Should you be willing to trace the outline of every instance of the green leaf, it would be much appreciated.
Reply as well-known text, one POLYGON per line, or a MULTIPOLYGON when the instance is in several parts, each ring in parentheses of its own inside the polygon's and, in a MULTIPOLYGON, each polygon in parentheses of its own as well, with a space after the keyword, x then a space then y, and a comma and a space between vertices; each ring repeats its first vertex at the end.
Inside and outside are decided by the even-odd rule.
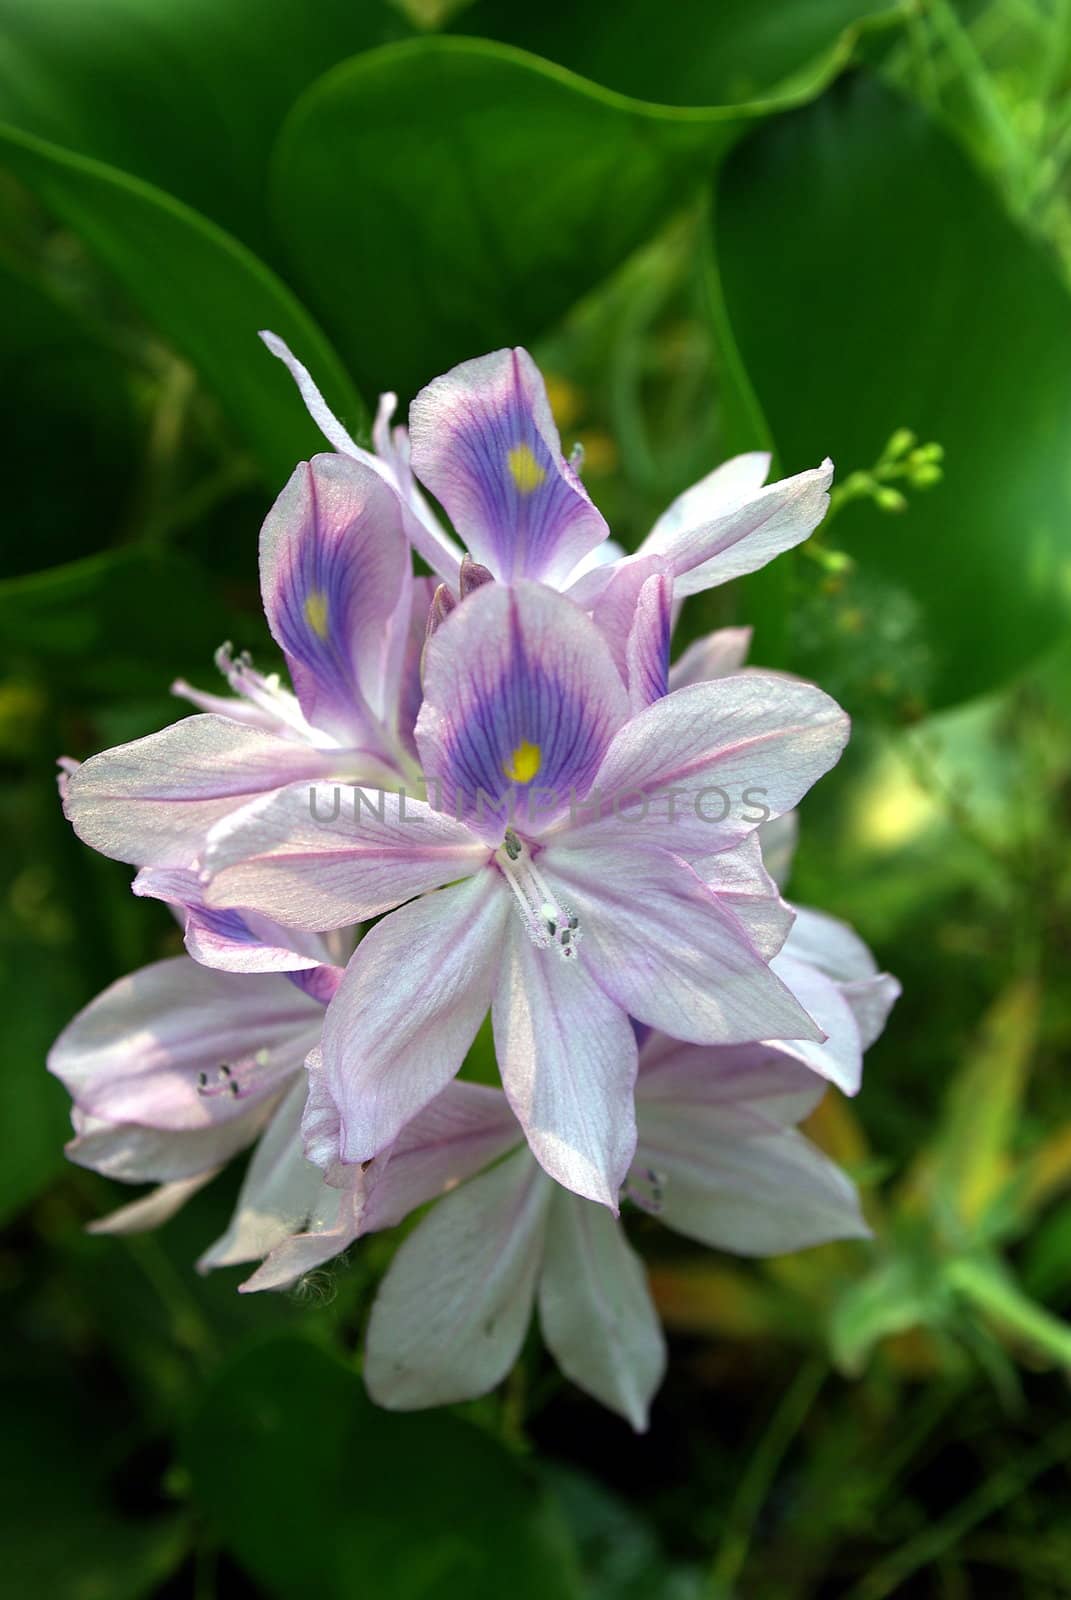
POLYGON ((886 1337, 905 1332, 917 1326, 932 1327, 942 1325, 947 1315, 948 1301, 931 1267, 908 1253, 891 1257, 844 1292, 833 1308, 829 1333, 832 1358, 841 1371, 851 1376, 860 1375, 875 1344, 886 1337))
POLYGON ((330 71, 298 101, 280 136, 273 168, 274 214, 308 294, 364 387, 408 391, 460 359, 536 336, 622 261, 687 197, 751 121, 818 94, 844 63, 852 40, 829 35, 822 53, 792 83, 762 99, 702 108, 674 108, 626 98, 538 58, 486 41, 434 37, 372 51, 330 71))
MULTIPOLYGON (((30 1201, 64 1168, 63 1144, 71 1137, 68 1094, 45 1070, 45 1056, 57 1030, 86 998, 69 950, 36 947, 27 934, 12 926, 13 918, 6 914, 0 924, 0 1005, 6 1018, 5 1067, 0 1083, 0 1221, 6 1221, 30 1201)), ((6 898, 17 901, 32 894, 36 885, 29 875, 16 875, 6 898)))
POLYGON ((19 469, 5 474, 5 515, 18 536, 5 543, 4 572, 30 570, 72 557, 84 550, 95 528, 100 542, 108 542, 123 518, 135 482, 138 444, 126 373, 117 359, 76 315, 36 283, 0 264, 0 391, 9 398, 3 431, 10 459, 19 469))
POLYGON ((510 1600, 572 1600, 578 1593, 573 1553, 557 1511, 528 1470, 487 1434, 441 1411, 404 1416, 379 1410, 366 1399, 357 1376, 307 1342, 281 1338, 237 1359, 211 1384, 186 1446, 197 1502, 228 1546, 272 1596, 347 1600, 368 1595, 369 1584, 391 1600, 499 1600, 508 1593, 510 1600))
POLYGON ((257 0, 188 0, 168 4, 144 0, 5 0, 0 56, 0 120, 142 178, 195 207, 260 252, 270 254, 273 244, 264 206, 265 175, 271 143, 297 95, 332 65, 354 53, 412 32, 398 9, 386 0, 273 0, 269 6, 257 0))
POLYGON ((212 650, 226 639, 229 620, 207 578, 180 553, 131 546, 0 583, 0 629, 5 637, 8 662, 25 660, 29 669, 83 703, 102 696, 128 697, 136 692, 165 693, 171 676, 208 667, 212 650))
POLYGON ((539 54, 620 93, 673 105, 711 105, 759 98, 798 73, 806 75, 835 42, 863 27, 902 18, 904 10, 886 0, 772 0, 757 5, 754 0, 675 0, 668 7, 659 0, 617 0, 609 26, 602 0, 548 0, 538 7, 518 6, 514 0, 481 0, 464 10, 450 31, 498 40, 539 54))
MULTIPOLYGON (((899 518, 863 504, 844 512, 832 535, 857 561, 859 578, 838 596, 795 597, 797 628, 790 648, 781 652, 760 628, 755 659, 815 675, 859 701, 872 680, 889 679, 889 692, 942 705, 997 685, 1056 639, 1071 618, 1071 483, 1065 442, 1071 429, 1071 300, 1039 248, 1004 214, 996 197, 951 141, 916 108, 860 75, 811 108, 760 130, 725 166, 718 195, 716 232, 721 280, 735 341, 788 472, 832 455, 842 474, 872 464, 895 429, 907 427, 945 447, 944 482, 914 495, 899 518)), ((774 581, 758 579, 744 595, 748 615, 774 581)))
POLYGON ((938 1210, 969 1230, 984 1226, 988 1210, 997 1202, 1010 1174, 1011 1144, 1017 1129, 1027 1077, 1037 1043, 1040 1003, 1038 984, 1025 978, 1012 984, 996 999, 984 1019, 979 1036, 950 1090, 941 1124, 934 1139, 932 1153, 938 1210))
POLYGON ((364 410, 326 339, 286 286, 242 244, 190 208, 147 183, 0 124, 0 162, 76 233, 118 278, 143 314, 190 360, 216 394, 258 458, 268 480, 276 483, 302 455, 323 444, 294 388, 256 337, 260 328, 273 328, 311 368, 337 411, 352 424, 365 422, 364 410))
POLYGON ((947 1283, 1010 1335, 1028 1344, 1062 1366, 1071 1367, 1071 1325, 1057 1318, 1026 1295, 1002 1263, 995 1259, 970 1256, 953 1261, 946 1266, 945 1275, 947 1283))
POLYGON ((49 1600, 136 1600, 153 1595, 181 1560, 188 1543, 184 1520, 152 1503, 157 1486, 142 1459, 124 1486, 124 1472, 131 1463, 131 1420, 117 1405, 99 1367, 79 1372, 70 1359, 63 1363, 48 1349, 53 1331, 39 1332, 7 1359, 0 1400, 5 1425, 0 1435, 0 1479, 4 1486, 4 1589, 11 1597, 47 1596, 49 1600))

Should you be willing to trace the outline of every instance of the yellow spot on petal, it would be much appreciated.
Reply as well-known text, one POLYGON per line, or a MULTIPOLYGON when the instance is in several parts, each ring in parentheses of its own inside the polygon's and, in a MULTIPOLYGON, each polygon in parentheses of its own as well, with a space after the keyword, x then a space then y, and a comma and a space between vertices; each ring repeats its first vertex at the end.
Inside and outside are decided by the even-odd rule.
POLYGON ((320 640, 325 640, 328 634, 327 619, 328 608, 325 594, 321 591, 311 591, 304 604, 304 615, 311 629, 320 640))
POLYGON ((539 772, 541 764, 541 752, 540 747, 525 740, 515 748, 508 762, 504 764, 505 775, 513 782, 522 784, 531 782, 539 772))
POLYGON ((520 444, 509 451, 507 456, 510 473, 519 492, 524 495, 534 492, 546 479, 546 471, 537 461, 530 447, 526 444, 520 444))

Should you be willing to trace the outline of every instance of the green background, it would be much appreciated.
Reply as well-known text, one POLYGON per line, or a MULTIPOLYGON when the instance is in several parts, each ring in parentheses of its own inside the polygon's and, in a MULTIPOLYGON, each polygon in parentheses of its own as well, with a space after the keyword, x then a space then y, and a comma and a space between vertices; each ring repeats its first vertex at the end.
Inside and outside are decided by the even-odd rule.
POLYGON ((0 0, 0 380, 5 401, 0 693, 4 1062, 0 1110, 4 1594, 62 1600, 348 1596, 644 1600, 1054 1596, 1070 1593, 1071 1001, 1066 975, 1071 936, 1071 7, 1063 0, 923 0, 888 6, 857 0, 544 0, 439 0, 0 0), (129 896, 129 871, 80 847, 59 815, 53 764, 152 730, 179 713, 172 678, 215 689, 211 652, 225 638, 274 665, 256 598, 256 533, 274 493, 319 440, 285 373, 255 338, 267 326, 288 339, 351 429, 362 432, 381 388, 410 396, 449 364, 505 343, 528 343, 545 370, 565 443, 585 443, 588 485, 625 545, 635 545, 671 497, 733 451, 769 446, 784 473, 835 458, 836 512, 815 541, 750 580, 688 603, 681 639, 722 623, 755 623, 753 660, 817 677, 854 715, 850 753, 807 803, 792 895, 851 919, 906 990, 854 1103, 828 1097, 808 1131, 861 1182, 876 1240, 755 1265, 696 1251, 641 1219, 630 1222, 671 1338, 671 1370, 642 1439, 562 1381, 533 1337, 503 1391, 450 1412, 398 1418, 372 1408, 359 1380, 361 1329, 396 1238, 376 1236, 293 1295, 238 1297, 238 1270, 199 1279, 192 1260, 223 1227, 241 1174, 228 1171, 158 1234, 111 1240, 84 1230, 124 1192, 64 1162, 67 1099, 42 1066, 50 1041, 73 1012, 116 975, 180 948, 164 908, 129 896), (890 457, 887 441, 906 428, 918 441, 890 457))

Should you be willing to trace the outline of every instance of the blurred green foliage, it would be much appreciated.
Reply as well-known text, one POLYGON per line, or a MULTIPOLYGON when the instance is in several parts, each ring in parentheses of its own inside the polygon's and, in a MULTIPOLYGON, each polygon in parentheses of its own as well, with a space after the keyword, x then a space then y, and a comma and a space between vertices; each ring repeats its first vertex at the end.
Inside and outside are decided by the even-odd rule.
POLYGON ((23 1600, 332 1596, 581 1595, 596 1600, 911 1600, 1068 1594, 1071 1334, 1071 990, 1071 640, 1071 7, 1066 0, 752 0, 544 4, 384 0, 0 0, 0 363, 5 389, 7 528, 0 579, 0 803, 5 840, 0 959, 6 1061, 0 1098, 0 1282, 4 1298, 4 1592, 23 1600), (850 754, 808 803, 792 895, 852 919, 905 989, 855 1105, 829 1097, 809 1129, 862 1183, 876 1239, 753 1266, 701 1254, 634 1218, 674 1349, 670 1375, 643 1440, 564 1384, 533 1341, 503 1392, 451 1414, 395 1419, 369 1407, 356 1373, 362 1324, 394 1240, 376 1237, 292 1296, 237 1297, 235 1271, 200 1280, 191 1262, 224 1224, 240 1175, 228 1171, 157 1235, 106 1240, 83 1231, 122 1191, 63 1163, 66 1098, 42 1069, 48 1043, 75 1008, 117 974, 179 948, 166 911, 129 895, 129 872, 79 847, 58 814, 52 763, 150 730, 178 713, 167 686, 178 675, 212 688, 211 650, 225 638, 264 653, 255 582, 255 535, 272 493, 317 438, 286 375, 255 338, 265 324, 289 339, 349 425, 362 429, 381 386, 410 394, 444 365, 507 341, 535 341, 565 440, 585 443, 588 483, 621 540, 633 545, 671 497, 728 452, 768 444, 786 471, 835 457, 837 511, 815 541, 741 586, 688 604, 687 636, 726 621, 757 622, 756 660, 817 676, 856 717, 850 754))

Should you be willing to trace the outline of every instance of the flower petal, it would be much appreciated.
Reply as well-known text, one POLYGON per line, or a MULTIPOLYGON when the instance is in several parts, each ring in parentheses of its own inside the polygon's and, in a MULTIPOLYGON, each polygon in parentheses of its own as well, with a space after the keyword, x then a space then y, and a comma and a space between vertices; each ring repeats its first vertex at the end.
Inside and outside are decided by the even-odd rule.
POLYGON ((730 458, 680 494, 660 516, 643 542, 643 549, 663 550, 682 535, 732 511, 755 496, 763 488, 770 469, 771 455, 767 452, 749 452, 730 458))
POLYGON ((639 1204, 658 1213, 668 1225, 701 1242, 745 1254, 781 1253, 833 1238, 859 1236, 867 1233, 853 1185, 825 1156, 795 1131, 792 1125, 812 1110, 822 1092, 821 1081, 799 1064, 762 1045, 705 1051, 654 1036, 645 1047, 637 1090, 640 1136, 630 1187, 639 1204))
POLYGON ((693 642, 670 668, 667 685, 671 692, 691 684, 709 681, 735 673, 743 666, 749 652, 753 630, 749 627, 727 627, 715 631, 693 642))
POLYGON ((334 785, 297 784, 246 807, 211 832, 204 851, 205 899, 210 906, 243 908, 267 915, 282 911, 289 926, 317 931, 342 927, 376 916, 416 895, 474 873, 488 858, 488 850, 466 826, 404 794, 334 785))
POLYGON ((322 1173, 305 1159, 301 1137, 301 1120, 307 1092, 303 1074, 298 1075, 256 1146, 246 1172, 232 1219, 223 1235, 202 1255, 197 1265, 201 1271, 260 1259, 285 1239, 304 1230, 319 1201, 324 1184, 322 1173))
POLYGON ((551 1177, 574 1192, 610 1207, 616 1214, 619 1189, 635 1149, 633 1094, 637 1056, 635 1038, 625 1011, 593 982, 581 959, 563 960, 555 948, 539 948, 531 941, 520 918, 511 915, 493 1009, 495 1046, 504 1088, 534 1155, 551 1177))
POLYGON ((325 1019, 322 1046, 323 1083, 340 1112, 339 1159, 348 1164, 359 1163, 379 1155, 456 1074, 491 1001, 504 922, 510 911, 509 894, 498 875, 489 869, 464 882, 412 902, 380 921, 359 944, 325 1019))
MULTIPOLYGON (((896 978, 880 973, 870 951, 849 924, 807 908, 796 907, 795 920, 783 952, 784 959, 804 965, 814 976, 809 980, 813 985, 827 979, 836 990, 840 1003, 848 1008, 853 1018, 861 1050, 868 1048, 882 1031, 889 1013, 901 990, 896 978)), ((858 1086, 860 1068, 849 1073, 850 1088, 830 1071, 824 1073, 852 1094, 858 1086)), ((842 1024, 837 1028, 832 1025, 833 1011, 829 1005, 829 1021, 823 1023, 833 1045, 836 1035, 849 1032, 842 1024)), ((784 975, 804 1004, 808 1004, 791 974, 784 975)))
MULTIPOLYGON (((667 577, 671 589, 671 575, 664 559, 656 555, 641 558, 626 558, 602 570, 600 575, 593 575, 589 582, 599 581, 602 585, 601 591, 591 604, 592 619, 609 646, 622 681, 628 683, 628 645, 636 615, 639 596, 647 583, 654 578, 667 577)), ((568 596, 587 610, 582 599, 576 599, 583 586, 578 583, 568 596)))
POLYGON ((864 1050, 868 1049, 883 1032, 888 1016, 902 991, 899 981, 890 974, 883 973, 869 979, 843 983, 839 987, 842 996, 850 1006, 858 1028, 864 1050))
POLYGON ((380 1288, 370 1319, 364 1373, 369 1392, 377 1404, 403 1411, 471 1399, 492 1389, 510 1370, 520 1350, 530 1318, 542 1253, 544 1225, 554 1190, 526 1149, 520 1150, 484 1174, 465 1184, 439 1202, 400 1248, 380 1288))
POLYGON ((547 1225, 544 1264, 538 1294, 540 1320, 545 1341, 565 1375, 592 1396, 627 1419, 637 1432, 646 1431, 649 1404, 665 1373, 666 1353, 660 1324, 652 1302, 643 1265, 627 1243, 623 1227, 603 1208, 558 1192, 551 1207, 547 1225))
POLYGON ((587 806, 579 814, 579 828, 588 833, 625 830, 684 855, 707 855, 736 844, 765 818, 786 812, 837 760, 849 733, 848 716, 813 684, 752 674, 684 687, 651 705, 619 729, 594 779, 587 806), (595 799, 601 800, 601 812, 596 816, 595 799))
POLYGON ((733 848, 691 863, 693 868, 728 910, 742 923, 759 954, 768 961, 781 951, 793 925, 794 913, 782 898, 776 883, 766 870, 757 834, 753 833, 733 848))
POLYGON ((620 844, 606 837, 597 847, 584 849, 553 846, 540 857, 547 876, 579 917, 582 939, 576 965, 585 968, 607 994, 632 1016, 679 1039, 700 1043, 735 1043, 771 1037, 819 1036, 808 1016, 755 949, 743 927, 685 862, 663 850, 620 844))
POLYGON ((285 1236, 271 1248, 261 1265, 239 1287, 239 1293, 288 1288, 309 1273, 345 1252, 356 1239, 360 1229, 363 1190, 359 1182, 344 1190, 333 1188, 321 1181, 304 1230, 285 1236))
POLYGON ((218 1168, 159 1186, 148 1193, 87 1224, 86 1231, 92 1234, 122 1236, 150 1231, 164 1224, 181 1209, 189 1199, 216 1176, 218 1168))
POLYGON ((388 423, 396 402, 393 395, 382 396, 374 430, 377 453, 373 454, 359 447, 329 408, 308 371, 276 334, 262 330, 260 336, 271 353, 284 363, 296 383, 310 415, 324 436, 336 451, 371 468, 398 493, 401 501, 407 534, 415 550, 448 582, 455 582, 462 553, 440 525, 412 480, 403 428, 389 431, 388 423))
POLYGON ((845 1094, 854 1095, 861 1085, 863 1047, 860 1032, 852 1011, 837 985, 816 968, 789 955, 786 949, 770 963, 774 970, 825 1034, 824 1040, 779 1041, 780 1049, 841 1089, 845 1094))
POLYGON ((465 1081, 453 1081, 407 1124, 392 1145, 365 1169, 362 1233, 394 1226, 421 1205, 456 1187, 521 1142, 523 1133, 502 1091, 465 1081))
POLYGON ((192 869, 146 867, 139 871, 132 886, 135 895, 163 900, 182 913, 186 951, 201 964, 232 972, 297 972, 332 963, 327 941, 318 934, 289 929, 258 913, 216 909, 204 905, 200 874, 192 869))
POLYGON ((409 410, 413 470, 446 509, 460 540, 474 557, 507 583, 525 577, 559 583, 608 533, 607 526, 564 457, 540 373, 526 350, 506 349, 461 364, 423 388, 409 410))
POLYGON ((154 964, 117 981, 82 1010, 57 1039, 48 1057, 48 1069, 64 1082, 79 1109, 96 1118, 159 1129, 195 1130, 242 1118, 253 1106, 275 1094, 299 1068, 317 1038, 324 1009, 281 976, 220 973, 183 957, 154 964))
POLYGON ((864 942, 850 925, 831 916, 802 906, 796 906, 794 923, 786 952, 798 960, 808 963, 838 982, 868 979, 877 976, 878 968, 873 956, 864 942))
POLYGON ((75 1107, 71 1114, 77 1136, 64 1147, 68 1160, 120 1182, 169 1184, 197 1176, 212 1175, 229 1159, 256 1139, 277 1102, 277 1098, 255 1103, 240 1116, 213 1126, 188 1130, 156 1129, 87 1116, 75 1107))
POLYGON ((302 710, 309 723, 348 745, 367 745, 375 741, 387 714, 386 693, 393 635, 389 625, 410 577, 410 557, 397 495, 371 468, 342 456, 324 454, 298 466, 268 513, 260 537, 261 588, 269 627, 283 651, 302 710))
POLYGON ((491 583, 477 589, 446 618, 429 642, 425 662, 424 703, 415 734, 429 783, 442 788, 434 803, 464 817, 493 843, 502 840, 505 808, 510 802, 526 811, 525 832, 532 833, 568 804, 572 792, 586 793, 613 736, 627 715, 627 695, 604 640, 589 618, 564 597, 537 584, 522 583, 511 588, 491 583), (538 816, 542 796, 548 803, 542 817, 538 816))
POLYGON ((434 580, 427 577, 415 577, 412 586, 410 624, 401 663, 398 702, 398 733, 405 750, 415 761, 419 760, 415 741, 414 729, 423 698, 423 687, 421 668, 428 629, 428 621, 436 587, 434 580))
POLYGON ((641 1185, 653 1173, 658 1192, 657 1211, 665 1225, 703 1244, 744 1255, 782 1254, 838 1238, 866 1237, 868 1233, 854 1186, 826 1156, 791 1128, 744 1139, 737 1131, 721 1132, 717 1110, 704 1111, 691 1104, 684 1108, 644 1107, 636 1165, 641 1185))
POLYGON ((745 1137, 774 1132, 779 1127, 793 1127, 809 1115, 824 1097, 827 1086, 806 1066, 785 1056, 775 1044, 748 1044, 713 1047, 683 1043, 653 1031, 642 1046, 636 1094, 638 1118, 644 1123, 650 1107, 661 1105, 666 1112, 688 1117, 690 1108, 716 1108, 719 1133, 745 1137))
POLYGON ((632 712, 636 713, 665 696, 668 691, 668 665, 672 615, 672 580, 667 574, 654 574, 644 582, 637 597, 636 608, 626 647, 627 681, 632 712))
POLYGON ((793 809, 760 824, 758 832, 765 867, 779 887, 783 890, 790 874, 798 841, 799 827, 798 813, 793 809))
POLYGON ((697 501, 687 504, 684 514, 674 515, 676 507, 660 522, 640 547, 639 556, 656 553, 669 559, 675 580, 674 597, 682 598, 758 570, 780 553, 804 541, 827 514, 833 465, 827 458, 821 466, 749 493, 745 487, 747 474, 741 473, 736 487, 743 488, 746 496, 735 504, 720 503, 705 513, 697 501), (692 523, 693 508, 699 520, 692 523))
POLYGON ((339 768, 340 752, 316 750, 306 744, 285 740, 219 716, 195 714, 154 734, 103 752, 84 762, 69 776, 64 810, 80 839, 105 855, 136 864, 189 866, 203 846, 205 836, 212 825, 254 797, 293 782, 326 777, 339 768))

